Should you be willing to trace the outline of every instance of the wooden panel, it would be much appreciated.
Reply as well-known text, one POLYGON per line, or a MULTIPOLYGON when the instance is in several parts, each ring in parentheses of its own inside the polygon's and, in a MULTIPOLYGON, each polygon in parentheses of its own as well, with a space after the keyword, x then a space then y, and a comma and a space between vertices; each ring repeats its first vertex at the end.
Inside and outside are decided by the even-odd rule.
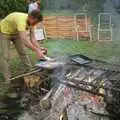
MULTIPOLYGON (((68 37, 72 38, 70 37, 75 37, 77 33, 75 32, 74 17, 72 16, 56 16, 58 17, 54 16, 45 16, 44 18, 44 22, 43 22, 45 27, 47 36, 50 36, 54 38, 55 37, 61 37, 61 38, 65 37, 70 38, 68 37)), ((86 22, 82 19, 78 19, 80 20, 77 20, 77 25, 78 25, 80 30, 84 30, 86 28, 85 23, 86 22)), ((89 37, 89 33, 87 32, 79 32, 79 36, 82 37, 89 37)), ((90 20, 88 18, 87 22, 89 26, 90 24, 90 20)))

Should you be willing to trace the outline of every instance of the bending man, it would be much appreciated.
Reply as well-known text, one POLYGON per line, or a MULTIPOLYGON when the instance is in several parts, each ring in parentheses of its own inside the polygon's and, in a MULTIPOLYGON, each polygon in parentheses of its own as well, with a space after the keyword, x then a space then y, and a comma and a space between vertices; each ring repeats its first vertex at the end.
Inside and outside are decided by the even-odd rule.
POLYGON ((28 14, 24 13, 16 12, 10 14, 6 17, 0 22, 0 39, 1 59, 2 71, 6 81, 10 81, 9 80, 11 77, 9 65, 9 46, 10 40, 12 40, 21 59, 24 64, 27 68, 30 68, 32 65, 28 55, 27 55, 25 50, 25 46, 35 52, 38 58, 39 59, 44 57, 44 55, 39 45, 34 36, 34 27, 35 27, 37 23, 41 22, 43 19, 43 18, 39 11, 38 11, 35 10, 28 14), (28 39, 28 34, 27 36, 26 30, 30 30, 31 35, 31 40, 28 39))

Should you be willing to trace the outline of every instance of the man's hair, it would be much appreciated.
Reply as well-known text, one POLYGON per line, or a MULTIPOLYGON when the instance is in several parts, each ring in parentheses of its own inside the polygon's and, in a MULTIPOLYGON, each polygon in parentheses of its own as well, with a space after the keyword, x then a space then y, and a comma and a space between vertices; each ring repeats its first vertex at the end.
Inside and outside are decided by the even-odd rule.
POLYGON ((41 21, 43 21, 43 17, 39 10, 34 10, 28 14, 30 15, 28 16, 31 16, 36 19, 40 22, 41 21))

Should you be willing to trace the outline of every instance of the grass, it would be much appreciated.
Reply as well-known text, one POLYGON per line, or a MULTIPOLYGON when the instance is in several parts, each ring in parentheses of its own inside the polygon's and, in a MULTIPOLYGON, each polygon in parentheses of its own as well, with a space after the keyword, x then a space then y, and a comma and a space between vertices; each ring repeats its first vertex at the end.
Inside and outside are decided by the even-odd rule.
MULTIPOLYGON (((120 43, 116 42, 97 42, 81 41, 65 39, 64 40, 58 39, 50 39, 46 41, 43 43, 43 47, 44 45, 48 50, 48 55, 52 57, 59 57, 67 55, 76 54, 83 54, 94 59, 98 59, 107 61, 113 63, 119 64, 120 60, 120 43)), ((33 61, 36 62, 36 58, 34 53, 30 50, 29 53, 33 61)), ((18 58, 15 57, 13 60, 13 64, 18 64, 18 58)))
POLYGON ((49 49, 48 54, 52 56, 58 56, 58 57, 63 55, 70 54, 75 54, 79 53, 84 54, 92 58, 97 59, 103 60, 113 63, 119 64, 120 60, 120 54, 119 56, 120 50, 120 43, 112 42, 104 43, 106 42, 94 42, 84 41, 62 40, 48 40, 44 45, 49 49))
MULTIPOLYGON (((46 41, 45 41, 43 45, 44 46, 47 48, 48 48, 48 56, 54 57, 58 57, 59 58, 63 56, 75 54, 83 54, 94 59, 97 59, 106 61, 111 63, 118 64, 120 63, 120 43, 114 42, 97 42, 81 41, 72 40, 66 39, 62 40, 58 39, 50 39, 46 41)), ((17 55, 17 58, 15 53, 14 55, 13 53, 13 58, 11 63, 12 65, 12 71, 19 72, 19 70, 22 70, 22 66, 20 65, 20 61, 17 55)), ((35 54, 30 50, 28 51, 32 59, 33 63, 36 63, 37 61, 35 54)), ((15 51, 13 48, 12 53, 16 52, 15 51)), ((0 78, 2 78, 1 76, 0 74, 0 78)))

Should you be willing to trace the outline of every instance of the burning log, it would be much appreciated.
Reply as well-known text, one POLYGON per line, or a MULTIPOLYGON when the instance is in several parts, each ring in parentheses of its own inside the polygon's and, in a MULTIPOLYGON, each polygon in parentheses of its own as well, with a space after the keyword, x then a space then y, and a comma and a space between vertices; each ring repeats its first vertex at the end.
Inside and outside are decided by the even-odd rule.
POLYGON ((50 114, 47 120, 67 120, 62 118, 65 118, 66 114, 66 110, 65 109, 66 107, 64 103, 64 97, 63 99, 64 94, 64 90, 66 86, 61 84, 60 84, 55 92, 52 96, 51 103, 52 103, 52 107, 50 111, 50 114))
POLYGON ((53 104, 54 106, 57 100, 60 96, 65 88, 65 86, 61 84, 60 84, 56 92, 55 93, 54 97, 53 98, 53 104))
MULTIPOLYGON (((61 81, 60 80, 61 84, 67 85, 66 86, 74 88, 80 90, 91 93, 91 94, 100 96, 104 97, 104 95, 95 91, 93 91, 89 89, 84 88, 84 85, 83 87, 75 84, 76 83, 65 81, 61 81)), ((85 83, 84 82, 84 84, 85 84, 85 83)))

